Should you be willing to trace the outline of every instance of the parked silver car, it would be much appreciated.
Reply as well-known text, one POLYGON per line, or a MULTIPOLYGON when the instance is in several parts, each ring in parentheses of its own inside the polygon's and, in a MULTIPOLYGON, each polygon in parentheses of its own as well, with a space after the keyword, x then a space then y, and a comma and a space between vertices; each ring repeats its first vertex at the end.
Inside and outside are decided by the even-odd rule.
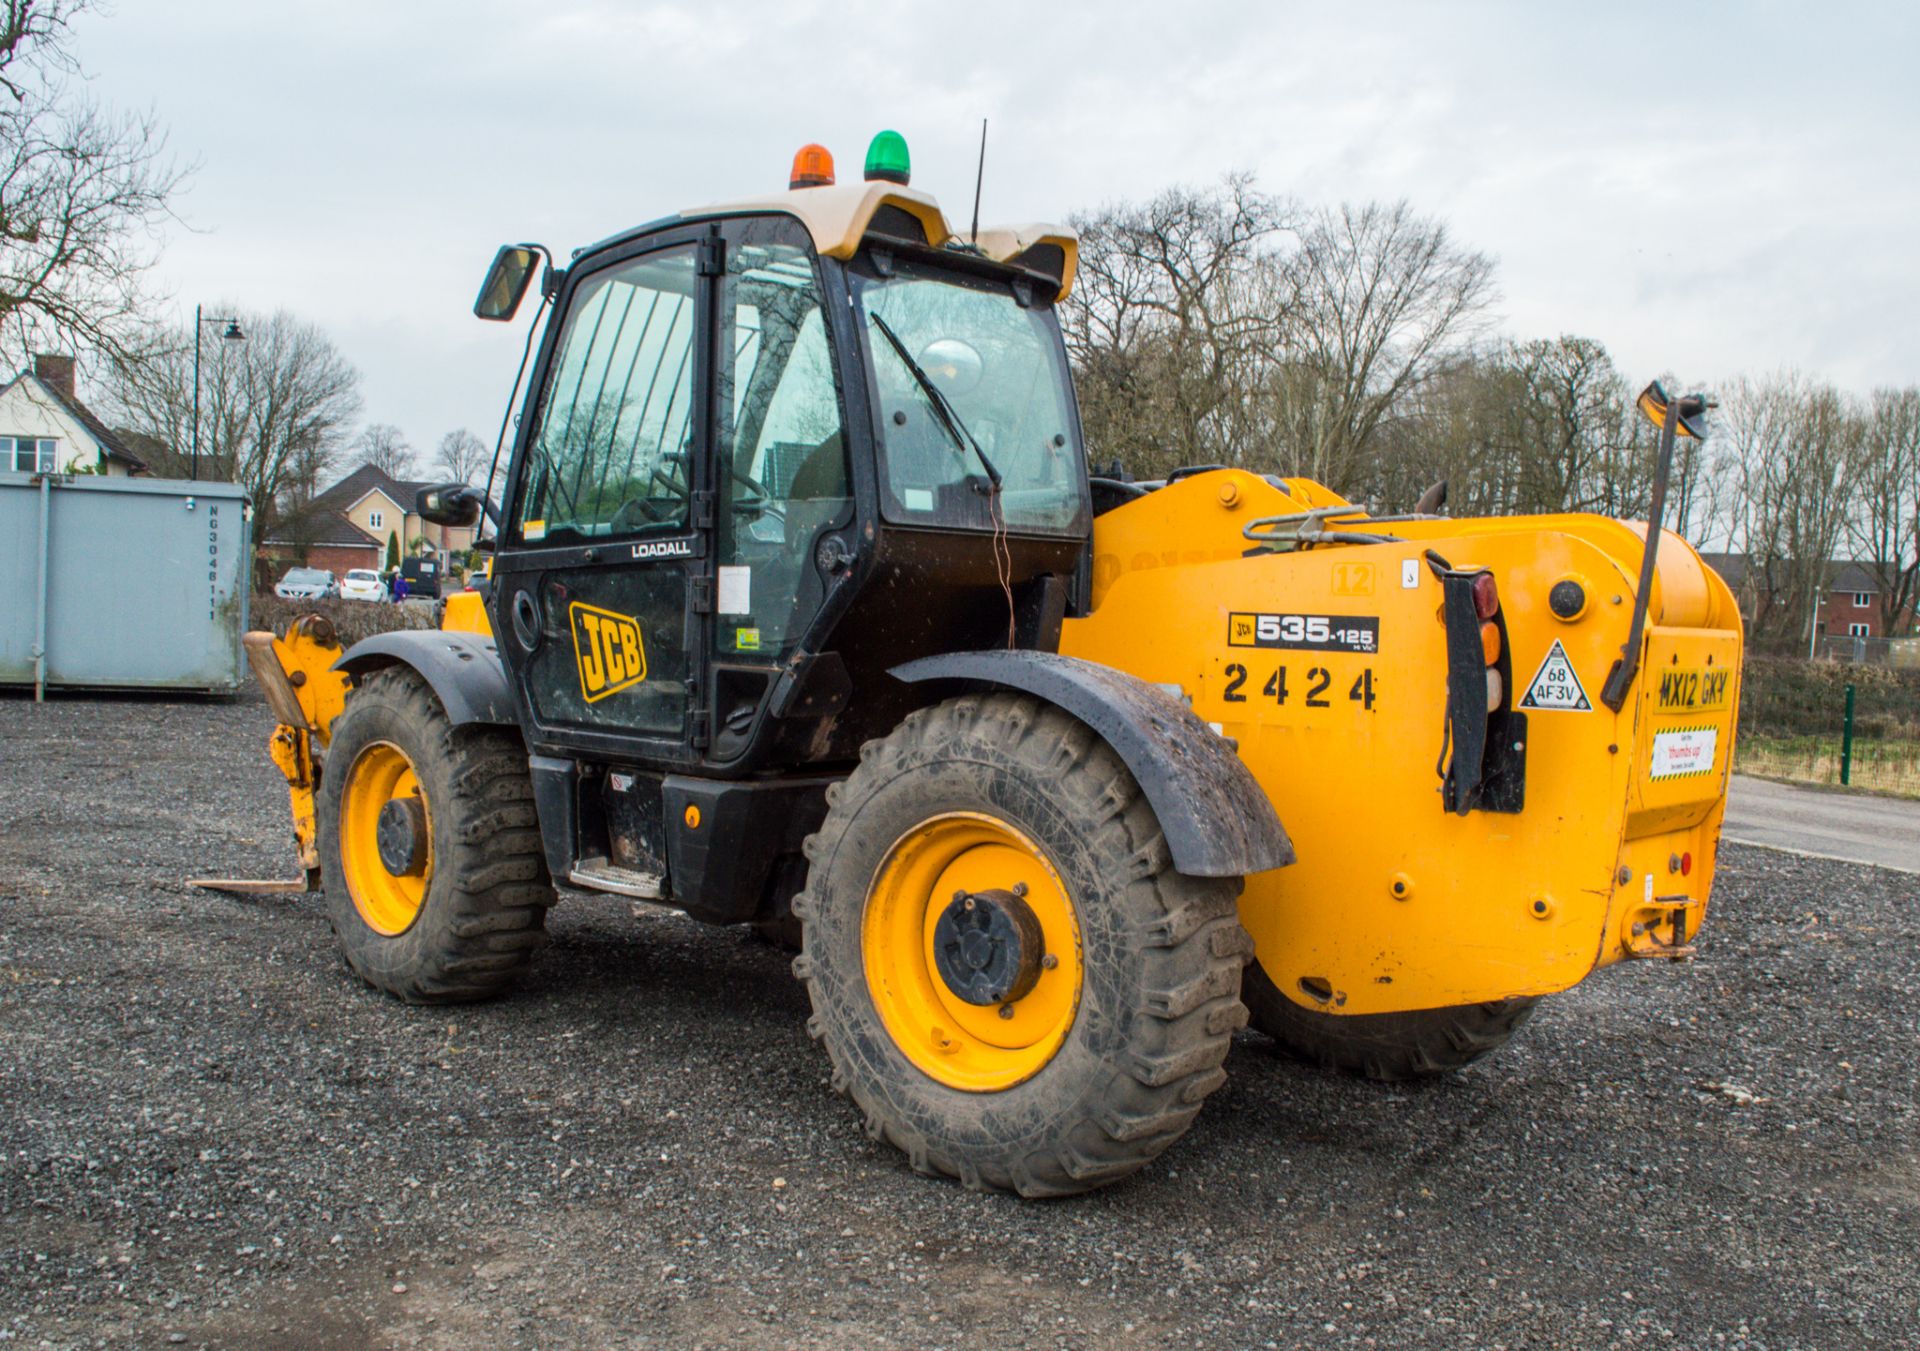
POLYGON ((290 569, 274 588, 274 595, 285 599, 314 600, 337 598, 341 591, 332 571, 306 567, 295 567, 290 569))

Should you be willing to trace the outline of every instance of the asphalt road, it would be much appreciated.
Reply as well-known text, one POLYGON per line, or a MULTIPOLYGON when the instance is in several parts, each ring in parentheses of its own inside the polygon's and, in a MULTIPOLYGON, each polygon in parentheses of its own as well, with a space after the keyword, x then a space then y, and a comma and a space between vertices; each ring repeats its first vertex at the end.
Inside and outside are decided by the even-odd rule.
POLYGON ((1836 859, 1920 874, 1920 802, 1871 796, 1852 792, 1779 783, 1735 775, 1732 782, 1722 838, 1780 849, 1813 857, 1836 859))
POLYGON ((1912 1347, 1920 1337, 1920 1117, 1916 1117, 1920 926, 1911 876, 1729 845, 1698 961, 1617 968, 1549 1001, 1505 1051, 1448 1080, 1406 1090, 1354 1082, 1280 1060, 1246 1034, 1194 1131, 1144 1175, 1088 1198, 1038 1205, 921 1179, 863 1135, 804 1030, 805 999, 782 952, 647 906, 575 897, 554 911, 551 944, 517 997, 453 1011, 406 1008, 359 985, 336 960, 317 897, 229 900, 185 888, 192 873, 286 874, 285 792, 263 753, 270 719, 260 704, 0 700, 0 1346, 552 1347, 1483 1346, 1912 1347))

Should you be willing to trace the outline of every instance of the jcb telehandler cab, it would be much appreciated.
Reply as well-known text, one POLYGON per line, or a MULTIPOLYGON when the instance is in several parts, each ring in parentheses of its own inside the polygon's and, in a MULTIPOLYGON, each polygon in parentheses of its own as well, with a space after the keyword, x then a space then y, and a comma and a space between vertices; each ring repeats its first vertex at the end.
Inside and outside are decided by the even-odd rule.
MULTIPOLYGON (((438 632, 384 634, 341 653, 318 617, 248 642, 280 721, 272 752, 289 778, 307 885, 321 884, 348 963, 372 984, 413 1002, 478 998, 508 987, 538 944, 554 883, 659 900, 712 923, 798 923, 802 977, 839 1087, 919 1169, 1032 1195, 1079 1191, 1134 1171, 1177 1138, 1218 1085, 1231 1035, 1249 1016, 1293 1051, 1380 1076, 1447 1070, 1498 1044, 1540 997, 1621 956, 1683 956, 1704 909, 1723 799, 1740 639, 1732 597, 1682 541, 1599 518, 1374 520, 1315 483, 1216 469, 1149 485, 1090 480, 1055 306, 1074 280, 1074 236, 1044 225, 955 236, 933 199, 906 186, 905 144, 883 133, 861 183, 835 187, 824 150, 803 151, 788 193, 658 220, 544 266, 534 246, 502 249, 475 310, 508 320, 536 277, 550 318, 532 366, 500 505, 457 484, 421 494, 428 520, 496 523, 487 592, 453 597, 438 632)), ((1652 397, 1669 439, 1700 407, 1652 397)))

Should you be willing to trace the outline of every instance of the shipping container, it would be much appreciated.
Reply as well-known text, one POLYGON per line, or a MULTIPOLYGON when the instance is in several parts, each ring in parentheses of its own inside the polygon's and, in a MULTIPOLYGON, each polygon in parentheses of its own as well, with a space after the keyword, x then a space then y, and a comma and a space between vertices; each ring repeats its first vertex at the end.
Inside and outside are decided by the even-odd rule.
POLYGON ((0 472, 0 599, 0 684, 53 688, 154 688, 227 693, 240 687, 246 669, 242 652, 251 576, 250 514, 245 490, 233 484, 156 479, 0 472))

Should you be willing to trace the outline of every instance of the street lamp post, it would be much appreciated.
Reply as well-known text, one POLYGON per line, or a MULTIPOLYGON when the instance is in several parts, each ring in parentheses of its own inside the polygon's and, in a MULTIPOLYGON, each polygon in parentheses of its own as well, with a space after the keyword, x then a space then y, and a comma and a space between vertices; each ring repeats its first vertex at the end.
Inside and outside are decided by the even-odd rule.
POLYGON ((195 333, 191 454, 191 479, 197 481, 199 440, 202 333, 205 324, 225 324, 226 328, 222 335, 223 340, 237 342, 245 338, 236 317, 203 317, 201 306, 197 304, 195 311, 195 333))

